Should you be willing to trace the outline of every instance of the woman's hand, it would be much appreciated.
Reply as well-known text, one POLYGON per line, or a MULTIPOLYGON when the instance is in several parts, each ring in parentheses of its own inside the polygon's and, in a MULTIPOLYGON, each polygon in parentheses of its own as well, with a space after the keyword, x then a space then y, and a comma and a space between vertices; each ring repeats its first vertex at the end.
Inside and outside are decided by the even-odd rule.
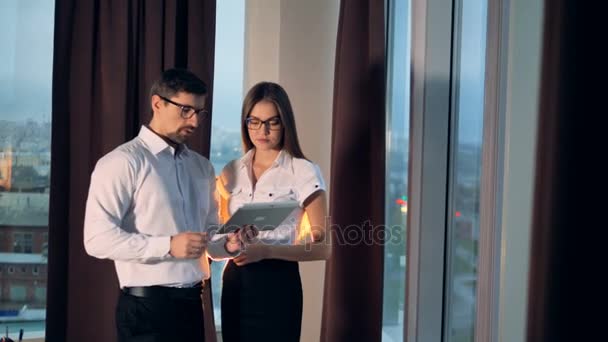
POLYGON ((241 254, 233 259, 234 263, 238 266, 243 266, 252 263, 260 261, 268 258, 270 250, 270 246, 259 241, 251 244, 246 244, 244 249, 241 252, 241 254))
POLYGON ((246 225, 236 230, 232 233, 229 233, 226 237, 226 241, 225 248, 228 253, 233 254, 237 253, 243 250, 245 245, 252 243, 255 241, 259 233, 258 229, 253 225, 246 225))

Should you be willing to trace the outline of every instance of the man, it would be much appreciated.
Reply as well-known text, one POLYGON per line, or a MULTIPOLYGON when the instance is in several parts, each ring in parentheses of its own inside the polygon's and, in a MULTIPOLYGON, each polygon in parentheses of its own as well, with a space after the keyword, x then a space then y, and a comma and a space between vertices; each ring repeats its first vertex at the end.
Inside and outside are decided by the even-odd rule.
POLYGON ((206 117, 205 105, 207 90, 205 83, 192 73, 181 69, 172 69, 164 72, 151 88, 150 98, 153 115, 149 125, 142 127, 137 137, 112 151, 100 159, 92 173, 84 224, 84 242, 87 253, 94 257, 114 260, 121 289, 116 311, 118 341, 204 341, 204 329, 201 296, 201 280, 209 277, 207 254, 217 259, 237 255, 241 247, 241 235, 232 235, 211 241, 210 228, 217 224, 217 205, 214 199, 215 177, 211 163, 199 154, 187 148, 184 143, 206 117))

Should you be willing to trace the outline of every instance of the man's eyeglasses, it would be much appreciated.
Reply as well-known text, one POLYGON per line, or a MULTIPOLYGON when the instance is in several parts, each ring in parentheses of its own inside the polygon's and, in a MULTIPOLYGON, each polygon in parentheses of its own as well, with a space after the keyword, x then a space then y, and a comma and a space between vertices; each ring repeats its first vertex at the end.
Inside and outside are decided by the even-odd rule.
POLYGON ((260 129, 264 124, 267 130, 277 131, 281 129, 281 121, 279 116, 276 116, 264 121, 254 117, 249 117, 245 120, 246 124, 249 129, 256 130, 260 129))
POLYGON ((205 109, 196 109, 190 106, 177 103, 167 98, 160 95, 158 95, 161 99, 179 108, 180 108, 180 116, 184 119, 189 119, 195 114, 197 115, 199 120, 201 120, 206 116, 208 115, 208 111, 205 109))

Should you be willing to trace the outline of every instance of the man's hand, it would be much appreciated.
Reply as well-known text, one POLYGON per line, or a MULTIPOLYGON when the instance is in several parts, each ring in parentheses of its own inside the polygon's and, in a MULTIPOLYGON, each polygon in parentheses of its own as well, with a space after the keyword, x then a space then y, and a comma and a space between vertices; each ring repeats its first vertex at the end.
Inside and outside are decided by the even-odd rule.
POLYGON ((237 253, 243 249, 245 244, 250 244, 254 242, 257 237, 259 233, 258 229, 252 225, 246 225, 229 234, 226 237, 226 243, 225 247, 227 252, 231 254, 237 253))
POLYGON ((184 232, 171 237, 170 249, 170 253, 174 258, 186 259, 188 258, 193 259, 200 258, 207 248, 208 238, 208 234, 206 233, 184 232))

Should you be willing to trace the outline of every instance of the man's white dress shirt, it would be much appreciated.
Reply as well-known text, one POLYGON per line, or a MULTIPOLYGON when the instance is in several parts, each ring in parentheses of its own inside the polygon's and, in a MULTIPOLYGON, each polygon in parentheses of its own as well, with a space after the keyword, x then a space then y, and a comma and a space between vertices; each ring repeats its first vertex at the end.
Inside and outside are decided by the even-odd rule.
POLYGON ((261 231, 258 238, 267 243, 292 244, 297 235, 297 227, 304 212, 303 207, 307 198, 314 193, 326 189, 325 183, 319 167, 315 164, 305 159, 292 157, 286 150, 280 151, 272 166, 261 175, 254 187, 252 179, 253 173, 252 165, 255 149, 250 149, 242 158, 232 161, 225 166, 219 178, 218 185, 218 194, 228 200, 228 212, 231 216, 246 203, 293 201, 299 202, 300 208, 293 214, 294 220, 288 219, 283 224, 272 231, 261 231))
MULTIPOLYGON (((205 254, 202 259, 176 259, 169 254, 171 236, 185 231, 206 232, 217 225, 218 219, 217 205, 214 197, 215 179, 213 168, 209 160, 184 146, 178 151, 149 129, 143 125, 138 136, 107 154, 98 161, 92 174, 84 221, 84 242, 86 250, 92 257, 114 259, 120 287, 161 285, 179 287, 189 286, 209 277, 209 268, 205 254)), ((227 256, 222 239, 208 245, 208 253, 215 257, 227 256)))

